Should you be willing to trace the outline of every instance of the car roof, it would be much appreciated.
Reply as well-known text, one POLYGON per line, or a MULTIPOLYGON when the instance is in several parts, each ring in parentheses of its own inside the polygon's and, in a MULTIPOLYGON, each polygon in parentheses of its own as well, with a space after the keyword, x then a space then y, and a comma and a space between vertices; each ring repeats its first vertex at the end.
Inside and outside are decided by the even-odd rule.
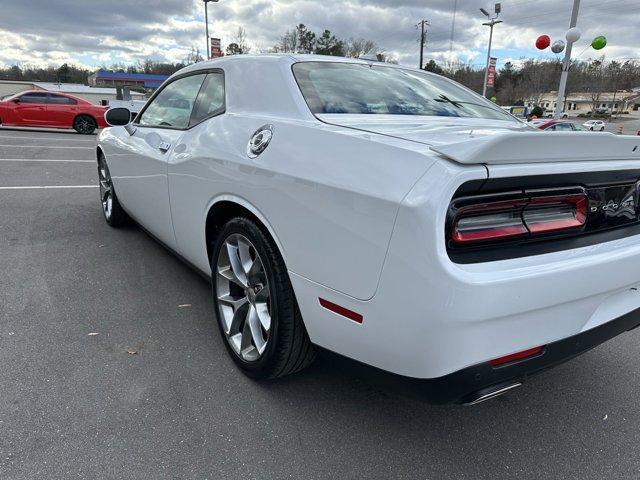
MULTIPOLYGON (((293 65, 302 62, 322 62, 345 63, 368 65, 382 65, 386 67, 418 71, 418 69, 398 65, 360 59, 318 55, 284 54, 261 54, 257 55, 234 55, 197 63, 186 67, 169 77, 168 82, 179 76, 220 69, 224 71, 227 102, 227 112, 273 115, 316 121, 308 107, 291 71, 293 65)), ((424 74, 437 75, 422 71, 424 74)))
POLYGON ((277 64, 290 66, 296 63, 309 62, 344 63, 370 65, 382 65, 398 69, 419 71, 424 73, 433 74, 416 68, 395 64, 380 62, 376 60, 371 60, 356 58, 310 54, 282 53, 272 53, 270 54, 253 54, 231 55, 218 58, 193 64, 176 73, 178 74, 200 70, 205 70, 215 68, 224 68, 232 64, 270 65, 277 64))
POLYGON ((33 93, 58 95, 68 97, 76 100, 82 102, 86 102, 91 103, 86 100, 71 94, 64 92, 58 92, 60 91, 53 92, 46 90, 40 90, 30 89, 32 90, 27 90, 19 92, 11 96, 14 97, 21 96, 21 95, 33 93))

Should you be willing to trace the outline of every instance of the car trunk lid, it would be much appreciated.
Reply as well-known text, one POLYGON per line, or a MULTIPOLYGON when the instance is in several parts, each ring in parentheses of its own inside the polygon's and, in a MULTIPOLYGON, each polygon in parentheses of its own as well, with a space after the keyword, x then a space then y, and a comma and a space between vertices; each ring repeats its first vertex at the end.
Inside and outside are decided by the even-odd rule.
POLYGON ((325 114, 317 116, 323 122, 356 130, 389 136, 428 145, 431 150, 457 163, 494 165, 505 164, 540 163, 640 159, 640 140, 635 136, 619 136, 609 133, 571 132, 542 132, 515 120, 498 120, 471 118, 386 115, 362 115, 325 114))

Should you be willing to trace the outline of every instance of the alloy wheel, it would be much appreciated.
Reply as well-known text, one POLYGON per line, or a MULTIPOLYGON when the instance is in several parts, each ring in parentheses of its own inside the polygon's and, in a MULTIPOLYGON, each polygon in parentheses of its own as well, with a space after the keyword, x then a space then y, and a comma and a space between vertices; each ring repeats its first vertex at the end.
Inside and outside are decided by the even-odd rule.
POLYGON ((95 130, 95 126, 93 122, 90 118, 86 117, 80 117, 76 122, 76 127, 79 132, 83 134, 87 134, 91 133, 95 130))
POLYGON ((272 299, 264 265, 254 245, 244 235, 233 234, 226 238, 219 251, 216 266, 217 270, 216 291, 220 318, 225 336, 233 351, 244 361, 255 362, 261 358, 269 342, 272 323, 271 318, 272 299))
POLYGON ((105 217, 108 221, 110 220, 113 212, 113 186, 109 171, 103 158, 101 159, 98 167, 101 201, 105 217))

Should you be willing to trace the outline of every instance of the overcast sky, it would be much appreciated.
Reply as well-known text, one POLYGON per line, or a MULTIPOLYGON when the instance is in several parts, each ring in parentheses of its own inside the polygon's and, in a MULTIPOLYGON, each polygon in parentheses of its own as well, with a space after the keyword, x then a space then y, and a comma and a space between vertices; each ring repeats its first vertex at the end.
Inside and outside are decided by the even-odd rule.
MULTIPOLYGON (((204 12, 202 0, 3 0, 0 15, 0 65, 73 63, 92 68, 115 62, 133 63, 148 58, 175 62, 183 60, 192 46, 204 53, 204 12)), ((371 39, 405 65, 414 65, 418 63, 419 33, 415 26, 423 17, 430 21, 426 58, 440 60, 453 57, 475 65, 484 64, 489 30, 481 25, 483 17, 478 8, 492 9, 493 2, 481 0, 458 0, 453 41, 451 37, 455 0, 221 0, 209 4, 211 35, 221 37, 224 45, 230 41, 239 26, 245 27, 253 51, 266 51, 274 45, 283 32, 302 22, 318 33, 327 28, 341 38, 360 37, 371 39)), ((501 18, 505 22, 496 27, 494 53, 501 62, 532 56, 555 57, 549 50, 541 54, 534 49, 535 38, 545 32, 555 39, 563 39, 569 23, 572 0, 503 0, 501 18)), ((582 53, 593 36, 606 35, 610 43, 605 52, 609 59, 640 58, 640 0, 583 0, 579 22, 584 37, 577 46, 575 55, 582 53)), ((596 57, 595 53, 588 48, 580 58, 596 57)))

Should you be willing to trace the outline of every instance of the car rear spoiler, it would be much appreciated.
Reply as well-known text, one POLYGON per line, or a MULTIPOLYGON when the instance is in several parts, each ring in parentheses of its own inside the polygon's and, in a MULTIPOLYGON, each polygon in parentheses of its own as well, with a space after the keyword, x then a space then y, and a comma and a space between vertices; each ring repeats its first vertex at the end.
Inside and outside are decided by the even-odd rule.
POLYGON ((615 160, 640 160, 640 139, 636 136, 625 136, 608 133, 574 132, 506 132, 498 135, 476 136, 472 133, 469 139, 462 142, 430 147, 434 151, 458 163, 465 164, 505 164, 615 160))

